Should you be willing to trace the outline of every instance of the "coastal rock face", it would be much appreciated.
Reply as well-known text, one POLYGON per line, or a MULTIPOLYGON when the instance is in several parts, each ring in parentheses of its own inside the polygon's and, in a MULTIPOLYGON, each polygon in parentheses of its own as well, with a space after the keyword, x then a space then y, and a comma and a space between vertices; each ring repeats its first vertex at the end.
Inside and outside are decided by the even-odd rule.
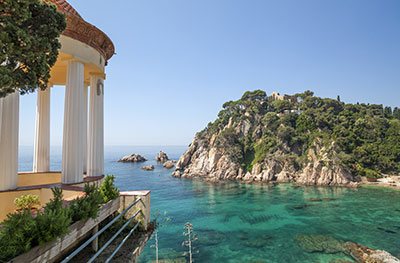
POLYGON ((119 162, 144 162, 148 160, 142 156, 138 154, 130 154, 132 155, 125 156, 120 159, 119 162))
POLYGON ((239 163, 232 160, 230 153, 230 149, 218 148, 213 139, 209 141, 196 137, 189 148, 179 160, 176 165, 176 170, 173 174, 174 176, 187 178, 194 177, 202 177, 210 181, 229 180, 238 180, 248 182, 276 182, 280 183, 291 182, 307 185, 352 186, 356 186, 358 178, 354 177, 347 168, 343 166, 337 158, 335 158, 334 143, 328 147, 322 146, 320 141, 316 140, 306 155, 306 159, 303 166, 300 166, 294 157, 279 153, 274 156, 270 156, 253 165, 251 169, 246 171, 239 163))
POLYGON ((249 99, 242 99, 238 101, 224 104, 224 109, 220 112, 219 117, 214 123, 210 123, 207 128, 197 134, 187 150, 178 161, 173 176, 186 178, 201 177, 209 181, 230 180, 235 180, 247 182, 290 182, 308 185, 341 186, 354 186, 358 184, 359 178, 353 175, 351 171, 341 158, 342 151, 335 141, 327 136, 317 133, 311 137, 306 131, 303 138, 295 134, 295 124, 290 124, 299 117, 300 111, 292 112, 284 111, 280 113, 272 112, 262 112, 269 108, 265 104, 271 103, 271 98, 261 95, 253 96, 249 99))
POLYGON ((164 163, 169 160, 168 156, 165 152, 161 151, 156 155, 156 157, 155 158, 157 162, 164 163))

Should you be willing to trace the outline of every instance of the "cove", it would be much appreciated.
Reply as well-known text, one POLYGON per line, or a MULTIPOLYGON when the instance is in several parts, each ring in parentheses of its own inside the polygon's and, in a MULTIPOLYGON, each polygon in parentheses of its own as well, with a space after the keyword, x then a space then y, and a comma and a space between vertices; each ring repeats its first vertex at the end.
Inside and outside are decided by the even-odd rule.
MULTIPOLYGON (((356 189, 320 187, 299 187, 289 184, 270 185, 244 184, 229 182, 214 184, 198 180, 180 179, 171 177, 171 170, 167 170, 149 158, 148 164, 155 164, 155 170, 151 172, 143 171, 139 168, 144 164, 123 164, 110 161, 107 168, 117 176, 117 184, 122 189, 134 186, 138 189, 150 189, 152 193, 152 214, 166 214, 172 221, 159 228, 159 257, 166 262, 186 262, 182 256, 185 249, 182 245, 183 239, 183 227, 186 222, 191 222, 198 237, 195 246, 199 252, 195 257, 195 262, 333 262, 338 259, 352 260, 343 254, 307 253, 298 244, 295 239, 302 235, 317 234, 345 241, 351 241, 377 249, 383 249, 398 257, 400 253, 400 191, 382 188, 360 188, 356 189)), ((139 262, 155 262, 155 249, 151 247, 154 243, 154 238, 147 244, 139 262)), ((159 149, 146 148, 140 151, 151 158, 159 149)), ((167 149, 170 156, 175 159, 179 157, 181 149, 167 149)))
MULTIPOLYGON (((160 262, 186 262, 182 256, 185 249, 182 245, 184 239, 183 230, 185 222, 191 222, 198 236, 198 240, 195 245, 199 252, 195 257, 195 262, 332 262, 338 259, 352 260, 343 254, 307 253, 298 244, 295 239, 302 235, 317 234, 345 241, 352 241, 377 249, 383 249, 398 257, 400 256, 400 191, 383 188, 361 188, 355 189, 319 187, 297 187, 289 184, 269 185, 230 183, 213 184, 198 180, 180 179, 171 176, 172 171, 164 168, 153 159, 160 149, 166 151, 171 159, 178 159, 186 147, 106 147, 105 156, 105 168, 107 173, 115 174, 117 186, 122 190, 133 189, 151 189, 151 207, 153 216, 166 213, 172 222, 159 228, 159 236, 160 262), (144 164, 155 166, 155 170, 150 172, 141 170, 143 164, 117 163, 118 158, 130 153, 140 153, 150 160, 144 164)), ((20 153, 20 170, 27 170, 31 168, 32 160, 32 150, 29 146, 20 153)), ((148 242, 139 262, 155 262, 154 238, 148 242)), ((52 156, 54 165, 53 169, 60 169, 61 152, 59 148, 52 148, 52 156)))

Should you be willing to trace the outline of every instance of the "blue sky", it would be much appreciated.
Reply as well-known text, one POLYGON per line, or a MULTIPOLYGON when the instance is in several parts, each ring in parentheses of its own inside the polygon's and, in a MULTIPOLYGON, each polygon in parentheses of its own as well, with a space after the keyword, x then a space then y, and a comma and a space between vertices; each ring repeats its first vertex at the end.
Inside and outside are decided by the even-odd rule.
MULTIPOLYGON (((87 21, 92 23, 108 34, 115 44, 117 54, 108 62, 105 101, 105 145, 187 145, 192 139, 194 134, 215 118, 224 101, 238 99, 245 90, 263 89, 267 92, 293 93, 311 89, 319 96, 336 98, 339 94, 343 101, 379 103, 400 107, 400 1, 394 0, 357 1, 353 0, 278 0, 123 0, 103 1, 97 0, 70 0, 70 2, 87 21)), ((32 94, 21 98, 21 120, 20 145, 33 145, 36 95, 32 94)), ((64 87, 57 87, 52 90, 51 145, 61 145, 62 137, 64 87)))

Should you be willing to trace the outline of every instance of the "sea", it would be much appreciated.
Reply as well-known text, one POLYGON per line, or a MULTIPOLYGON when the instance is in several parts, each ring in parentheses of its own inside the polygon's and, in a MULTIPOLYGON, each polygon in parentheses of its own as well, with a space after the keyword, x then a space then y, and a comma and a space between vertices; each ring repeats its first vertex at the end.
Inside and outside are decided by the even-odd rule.
MULTIPOLYGON (((158 233, 158 255, 160 262, 188 262, 188 248, 183 244, 186 239, 184 227, 189 222, 193 228, 193 246, 192 250, 194 262, 330 262, 353 261, 347 255, 325 250, 315 243, 304 244, 304 237, 310 236, 318 238, 332 238, 342 241, 352 241, 372 248, 385 250, 398 257, 400 256, 400 191, 383 188, 362 188, 354 189, 335 187, 301 187, 290 184, 249 184, 234 182, 208 183, 202 180, 180 179, 171 176, 172 170, 167 170, 155 161, 156 154, 161 150, 167 153, 170 158, 177 160, 185 150, 186 146, 105 146, 105 172, 116 176, 116 185, 122 190, 151 190, 151 217, 159 222, 158 233), (141 154, 149 160, 144 163, 119 163, 117 159, 132 153, 141 154), (154 171, 145 171, 140 168, 144 165, 155 165, 154 171)), ((21 146, 19 157, 19 171, 32 171, 33 147, 21 146)), ((156 262, 155 236, 147 244, 138 262, 156 262)), ((61 170, 61 147, 51 147, 51 169, 55 171, 61 170)))

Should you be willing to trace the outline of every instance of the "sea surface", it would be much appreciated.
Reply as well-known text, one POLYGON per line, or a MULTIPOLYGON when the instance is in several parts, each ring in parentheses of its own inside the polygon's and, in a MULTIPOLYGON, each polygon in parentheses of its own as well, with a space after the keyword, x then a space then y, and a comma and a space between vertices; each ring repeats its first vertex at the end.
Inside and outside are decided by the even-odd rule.
MULTIPOLYGON (((373 248, 386 250, 396 256, 400 257, 400 191, 380 188, 376 189, 368 188, 355 189, 316 187, 296 187, 290 184, 272 185, 256 185, 236 183, 211 184, 198 180, 172 178, 171 171, 165 169, 153 159, 159 150, 165 151, 171 159, 178 159, 186 147, 151 147, 105 147, 105 172, 116 175, 116 185, 122 190, 151 190, 151 206, 153 218, 157 217, 161 224, 158 231, 159 253, 160 259, 171 260, 162 262, 185 262, 183 255, 187 248, 181 245, 185 238, 183 232, 185 223, 191 222, 198 239, 194 243, 194 262, 330 262, 334 259, 349 259, 343 254, 307 253, 296 242, 296 237, 306 234, 316 234, 329 236, 340 240, 356 242, 373 248), (155 170, 149 172, 139 169, 145 164, 117 163, 118 158, 131 153, 138 153, 149 159, 146 165, 155 164, 155 170)), ((20 147, 20 171, 30 171, 32 166, 32 147, 20 147)), ((149 241, 140 258, 140 262, 155 262, 154 238, 149 241)), ((53 147, 51 152, 52 170, 61 170, 61 147, 53 147)))

